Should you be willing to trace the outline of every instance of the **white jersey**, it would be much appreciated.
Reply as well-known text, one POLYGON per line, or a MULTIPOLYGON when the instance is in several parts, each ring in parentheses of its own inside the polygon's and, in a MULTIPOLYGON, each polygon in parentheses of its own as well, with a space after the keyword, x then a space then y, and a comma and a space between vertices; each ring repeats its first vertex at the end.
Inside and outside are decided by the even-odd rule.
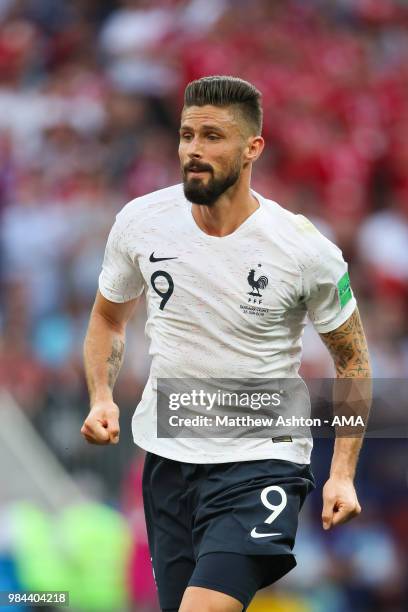
POLYGON ((338 247, 327 239, 303 216, 294 214, 253 192, 260 205, 233 233, 224 237, 214 237, 203 232, 194 221, 190 204, 184 196, 182 185, 176 185, 133 200, 120 211, 108 239, 99 285, 101 294, 111 302, 126 302, 146 291, 147 315, 146 332, 150 339, 151 369, 149 378, 132 420, 134 442, 147 451, 175 460, 192 463, 215 463, 276 458, 302 463, 310 463, 312 440, 308 437, 274 443, 271 439, 157 438, 157 378, 298 378, 302 347, 301 338, 308 314, 318 333, 330 332, 347 320, 355 308, 356 302, 347 281, 347 266, 338 247))

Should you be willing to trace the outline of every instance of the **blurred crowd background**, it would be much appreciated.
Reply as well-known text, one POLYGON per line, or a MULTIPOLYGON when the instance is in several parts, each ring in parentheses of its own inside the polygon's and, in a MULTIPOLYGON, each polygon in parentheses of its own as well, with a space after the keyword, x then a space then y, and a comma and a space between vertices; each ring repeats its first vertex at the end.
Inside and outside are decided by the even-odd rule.
MULTIPOLYGON (((124 564, 123 599, 78 603, 78 609, 124 610, 127 598, 131 610, 158 610, 149 566, 140 496, 141 456, 132 445, 129 422, 149 369, 142 303, 129 329, 126 360, 117 387, 117 400, 123 412, 121 445, 111 450, 88 447, 78 434, 88 408, 81 363, 82 343, 96 288, 105 242, 116 213, 130 199, 181 181, 177 152, 178 127, 184 87, 190 80, 209 74, 233 74, 253 82, 263 92, 265 151, 254 172, 253 188, 291 210, 306 215, 343 250, 366 330, 375 377, 402 380, 408 376, 408 0, 0 0, 0 388, 11 394, 29 423, 75 484, 101 506, 89 507, 88 522, 93 525, 92 512, 109 523, 114 542, 131 541, 130 549, 105 558, 105 573, 112 573, 113 563, 124 564)), ((402 612, 407 606, 407 440, 367 440, 360 462, 358 485, 364 512, 360 519, 339 531, 322 535, 319 488, 328 472, 331 443, 317 440, 313 463, 319 487, 302 514, 298 543, 299 567, 267 594, 257 598, 252 610, 308 612, 402 612)), ((0 465, 0 513, 7 517, 0 532, 0 588, 31 585, 29 539, 17 546, 10 523, 33 521, 35 534, 50 522, 37 505, 17 509, 9 503, 6 484, 11 474, 12 458, 0 465)), ((302 374, 312 377, 332 376, 333 371, 326 351, 312 327, 305 328, 302 374)), ((50 544, 42 552, 54 570, 62 553, 50 544)), ((60 514, 52 519, 58 532, 58 521, 76 522, 60 514)), ((63 550, 78 549, 68 539, 63 550)), ((97 564, 83 552, 84 563, 93 564, 97 564)), ((37 535, 33 564, 40 545, 37 535)))

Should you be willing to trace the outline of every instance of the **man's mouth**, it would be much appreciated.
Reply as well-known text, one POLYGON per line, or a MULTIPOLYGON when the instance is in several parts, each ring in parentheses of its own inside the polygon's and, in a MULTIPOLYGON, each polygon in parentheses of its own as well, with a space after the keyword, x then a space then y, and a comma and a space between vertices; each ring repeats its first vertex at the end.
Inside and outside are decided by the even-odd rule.
POLYGON ((194 167, 191 167, 187 168, 187 173, 195 175, 200 175, 211 172, 209 170, 204 168, 196 167, 192 166, 194 167))

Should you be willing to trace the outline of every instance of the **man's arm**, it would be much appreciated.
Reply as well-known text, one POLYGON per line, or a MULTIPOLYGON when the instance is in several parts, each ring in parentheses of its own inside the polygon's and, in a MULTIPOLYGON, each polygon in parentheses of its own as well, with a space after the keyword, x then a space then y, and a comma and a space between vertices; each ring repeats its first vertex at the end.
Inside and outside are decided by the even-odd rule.
POLYGON ((119 409, 113 400, 113 389, 124 357, 126 324, 133 314, 138 298, 122 303, 116 303, 106 300, 98 290, 92 311, 84 344, 84 362, 86 378, 90 397, 90 411, 81 429, 82 434, 89 443, 102 444, 117 443, 119 439, 119 409))
MULTIPOLYGON (((367 343, 357 307, 347 321, 338 328, 328 333, 320 334, 333 359, 336 371, 336 379, 334 387, 334 405, 339 407, 342 414, 355 411, 363 417, 365 424, 371 402, 371 371, 367 343)), ((323 490, 323 510, 322 517, 324 529, 346 522, 361 512, 361 507, 358 501, 353 482, 360 449, 362 445, 363 435, 361 431, 358 436, 347 437, 343 430, 342 434, 337 433, 334 448, 329 479, 326 483, 323 490)))

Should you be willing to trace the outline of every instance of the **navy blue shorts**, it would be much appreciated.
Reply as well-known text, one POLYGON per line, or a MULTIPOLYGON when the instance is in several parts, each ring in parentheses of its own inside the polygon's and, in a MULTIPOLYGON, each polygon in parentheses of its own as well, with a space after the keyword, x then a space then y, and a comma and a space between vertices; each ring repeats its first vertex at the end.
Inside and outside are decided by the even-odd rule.
POLYGON ((316 487, 310 465, 275 459, 215 464, 192 464, 169 460, 147 452, 143 478, 143 492, 148 538, 161 609, 167 612, 178 610, 186 586, 198 586, 222 592, 238 599, 246 609, 257 590, 273 583, 295 567, 296 562, 292 552, 297 529, 299 512, 308 493, 316 487))

